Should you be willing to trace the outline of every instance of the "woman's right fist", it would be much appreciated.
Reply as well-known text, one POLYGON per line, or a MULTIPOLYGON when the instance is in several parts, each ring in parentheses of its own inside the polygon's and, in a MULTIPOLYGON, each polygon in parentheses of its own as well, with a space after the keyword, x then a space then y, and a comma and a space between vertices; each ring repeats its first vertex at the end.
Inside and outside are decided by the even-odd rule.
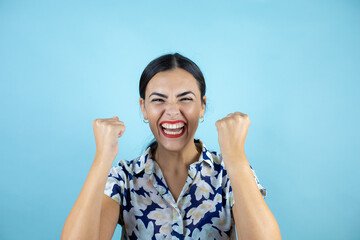
POLYGON ((123 134, 125 130, 125 126, 123 122, 119 121, 119 117, 113 117, 108 119, 97 119, 93 121, 93 128, 96 144, 96 153, 106 157, 110 157, 113 161, 118 153, 118 140, 123 134))

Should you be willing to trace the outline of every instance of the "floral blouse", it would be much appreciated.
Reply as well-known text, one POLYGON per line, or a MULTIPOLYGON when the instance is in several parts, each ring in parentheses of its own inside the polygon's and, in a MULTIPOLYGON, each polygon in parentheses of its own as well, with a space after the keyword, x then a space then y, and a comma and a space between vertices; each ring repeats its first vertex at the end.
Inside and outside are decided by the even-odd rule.
MULTIPOLYGON (((202 153, 198 161, 190 165, 187 180, 176 202, 169 189, 159 166, 152 158, 150 147, 139 157, 130 161, 120 160, 117 166, 111 168, 105 187, 104 193, 120 204, 120 212, 119 223, 122 227, 122 239, 236 239, 235 225, 231 209, 234 204, 234 199, 229 178, 220 154, 209 150, 198 140, 194 141, 202 144, 202 153)), ((254 170, 251 167, 256 183, 264 199, 267 191, 260 184, 254 170)))

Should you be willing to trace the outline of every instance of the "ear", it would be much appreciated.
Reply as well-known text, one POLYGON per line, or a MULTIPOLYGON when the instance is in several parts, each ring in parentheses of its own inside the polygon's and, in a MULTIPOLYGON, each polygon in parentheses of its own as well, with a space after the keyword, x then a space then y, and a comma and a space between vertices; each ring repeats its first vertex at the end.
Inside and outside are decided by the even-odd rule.
POLYGON ((144 120, 148 120, 147 113, 145 106, 145 101, 142 97, 141 99, 140 97, 139 102, 141 109, 144 119, 144 120))
POLYGON ((206 96, 203 96, 203 102, 201 104, 200 118, 203 118, 205 113, 206 103, 206 99, 207 101, 206 96))

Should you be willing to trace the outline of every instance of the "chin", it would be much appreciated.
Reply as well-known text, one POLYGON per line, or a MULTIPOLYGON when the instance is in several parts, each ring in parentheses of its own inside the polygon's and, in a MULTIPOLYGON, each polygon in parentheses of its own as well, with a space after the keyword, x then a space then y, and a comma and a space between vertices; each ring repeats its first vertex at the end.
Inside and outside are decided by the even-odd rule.
POLYGON ((158 144, 162 146, 162 147, 168 151, 175 152, 180 152, 186 147, 189 142, 187 141, 181 141, 169 139, 161 139, 157 140, 158 144))

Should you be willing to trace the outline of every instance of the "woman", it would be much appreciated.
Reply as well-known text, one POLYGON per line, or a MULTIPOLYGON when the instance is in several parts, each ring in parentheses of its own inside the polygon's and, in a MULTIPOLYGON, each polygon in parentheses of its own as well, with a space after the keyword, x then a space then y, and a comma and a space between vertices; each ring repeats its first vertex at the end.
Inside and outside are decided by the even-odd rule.
POLYGON ((94 161, 84 185, 65 223, 62 234, 62 239, 111 239, 118 222, 122 227, 122 239, 236 239, 236 232, 239 239, 281 239, 278 224, 264 201, 266 190, 261 186, 244 153, 244 145, 250 121, 247 115, 239 112, 233 113, 216 122, 221 155, 208 150, 202 141, 193 139, 200 120, 204 115, 206 102, 204 77, 197 65, 187 58, 176 53, 162 56, 152 61, 145 69, 140 80, 140 105, 144 120, 148 122, 156 141, 149 146, 143 155, 129 162, 122 159, 116 167, 110 167, 118 152, 118 138, 122 136, 126 126, 116 117, 108 119, 98 119, 93 122, 93 126, 96 143, 96 152, 94 161))

